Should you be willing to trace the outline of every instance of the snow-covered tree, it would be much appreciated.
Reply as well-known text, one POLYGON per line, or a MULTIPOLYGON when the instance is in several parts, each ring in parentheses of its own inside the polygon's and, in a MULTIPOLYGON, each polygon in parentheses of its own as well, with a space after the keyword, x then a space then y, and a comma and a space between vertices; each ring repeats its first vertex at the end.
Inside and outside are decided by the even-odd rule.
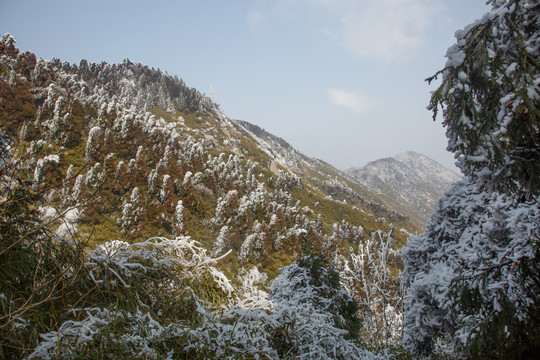
MULTIPOLYGON (((207 323, 191 332, 192 338, 187 348, 199 354, 207 352, 206 358, 235 359, 255 358, 259 359, 387 359, 388 356, 378 355, 366 350, 355 341, 359 323, 354 302, 350 296, 340 288, 339 279, 336 273, 323 266, 317 258, 305 257, 282 269, 281 275, 275 280, 270 288, 270 296, 260 291, 252 291, 252 296, 242 299, 235 305, 222 311, 212 313, 207 323)), ((259 274, 256 270, 251 269, 243 277, 259 274)))
POLYGON ((456 33, 457 43, 448 49, 446 67, 428 81, 442 74, 444 83, 432 94, 430 107, 436 116, 439 105, 443 110, 443 125, 447 127, 448 150, 453 151, 463 173, 473 179, 480 179, 492 188, 505 192, 521 192, 530 196, 540 194, 540 141, 538 130, 540 119, 539 90, 540 62, 539 56, 540 50, 540 6, 537 1, 521 0, 490 0, 494 8, 482 18, 456 33))
POLYGON ((214 246, 212 252, 213 255, 218 255, 227 249, 228 246, 230 246, 230 232, 229 227, 226 225, 222 227, 221 228, 214 244, 214 246))
POLYGON ((362 321, 362 339, 373 347, 385 347, 398 345, 401 337, 401 331, 402 315, 401 311, 402 303, 402 297, 397 278, 391 275, 388 262, 398 254, 392 247, 392 241, 391 232, 386 234, 381 231, 377 231, 368 239, 360 244, 356 252, 351 251, 347 259, 342 260, 343 264, 339 272, 341 280, 345 287, 352 295, 359 307, 359 314, 362 321))
POLYGON ((175 232, 177 235, 181 234, 184 229, 184 209, 182 200, 179 200, 177 203, 174 214, 175 222, 174 224, 175 232))
POLYGON ((482 18, 456 34, 457 42, 447 53, 448 61, 442 72, 442 85, 432 95, 431 106, 436 114, 438 105, 442 106, 449 144, 448 149, 454 152, 459 166, 467 178, 452 189, 440 200, 424 234, 411 237, 402 252, 405 267, 401 281, 409 288, 404 321, 406 348, 417 353, 430 353, 436 338, 450 338, 453 344, 473 358, 526 358, 536 353, 540 345, 540 270, 539 260, 540 226, 540 60, 540 2, 524 0, 491 0, 492 10, 482 18))

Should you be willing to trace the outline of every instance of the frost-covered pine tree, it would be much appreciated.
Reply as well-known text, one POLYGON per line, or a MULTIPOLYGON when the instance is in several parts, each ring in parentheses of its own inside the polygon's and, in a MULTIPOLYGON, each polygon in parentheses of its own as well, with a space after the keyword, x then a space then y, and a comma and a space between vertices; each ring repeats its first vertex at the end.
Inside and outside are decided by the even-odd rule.
POLYGON ((448 149, 454 152, 458 165, 466 176, 465 180, 457 184, 440 200, 423 234, 411 237, 402 252, 404 267, 402 281, 409 291, 404 320, 404 346, 415 353, 430 353, 436 339, 446 338, 472 358, 532 358, 540 349, 540 268, 539 258, 540 224, 540 2, 524 0, 491 0, 492 10, 481 19, 456 33, 457 43, 448 50, 446 67, 442 71, 442 85, 432 94, 431 107, 436 116, 439 105, 443 110, 444 123, 449 141, 448 149))
POLYGON ((398 284, 390 272, 388 265, 389 260, 396 256, 396 251, 392 249, 392 242, 391 231, 386 234, 379 230, 373 233, 371 237, 359 245, 357 252, 350 251, 348 259, 344 261, 344 265, 340 272, 341 281, 359 306, 359 315, 363 322, 361 330, 363 340, 373 348, 394 346, 399 343, 401 336, 401 327, 402 319, 401 308, 402 298, 398 284))
POLYGON ((182 200, 178 200, 175 210, 174 216, 175 218, 174 229, 175 227, 175 233, 180 234, 181 234, 184 229, 184 208, 182 200))
POLYGON ((540 5, 537 1, 517 0, 490 0, 494 8, 480 20, 457 32, 457 43, 448 49, 446 67, 428 81, 442 74, 444 83, 433 93, 430 106, 436 116, 439 105, 443 108, 443 125, 447 126, 448 149, 454 152, 462 172, 471 179, 480 180, 494 189, 509 193, 521 192, 529 197, 540 194, 540 154, 538 128, 540 115, 539 104, 539 85, 540 61, 539 57, 540 29, 540 5))
POLYGON ((226 224, 225 226, 221 227, 219 234, 214 244, 214 246, 212 252, 213 255, 218 255, 225 251, 228 246, 229 246, 230 238, 230 232, 229 228, 226 224))

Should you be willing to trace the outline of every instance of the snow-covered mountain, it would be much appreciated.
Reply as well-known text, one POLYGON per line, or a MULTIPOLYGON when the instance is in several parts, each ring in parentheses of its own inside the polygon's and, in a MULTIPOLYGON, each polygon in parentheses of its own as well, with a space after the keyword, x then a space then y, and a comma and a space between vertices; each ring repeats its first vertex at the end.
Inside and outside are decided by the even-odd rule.
POLYGON ((6 52, 1 59, 9 70, 0 86, 0 126, 18 153, 28 154, 23 167, 32 169, 34 189, 45 194, 42 205, 44 217, 55 209, 70 216, 67 222, 51 221, 50 228, 64 237, 73 234, 83 237, 91 236, 92 243, 98 244, 121 235, 131 242, 142 241, 153 236, 191 236, 216 254, 234 249, 230 258, 240 259, 240 265, 265 258, 264 270, 272 272, 306 254, 328 246, 346 249, 380 230, 386 232, 396 225, 392 235, 397 245, 404 244, 408 234, 419 230, 418 226, 392 208, 380 201, 376 193, 358 184, 348 175, 319 160, 303 155, 282 139, 250 123, 229 118, 211 99, 185 84, 183 80, 146 66, 126 60, 119 64, 90 64, 84 59, 77 65, 54 59, 50 61, 39 59, 30 52, 19 52, 12 36, 4 36, 1 41, 6 52), (356 229, 357 236, 340 236, 341 228, 356 229), (281 259, 275 252, 282 252, 291 258, 281 259))
POLYGON ((361 184, 377 192, 383 201, 390 203, 393 208, 397 207, 416 221, 425 222, 433 210, 436 202, 453 183, 460 180, 461 176, 446 168, 435 161, 419 153, 407 151, 388 158, 384 158, 371 162, 360 168, 352 168, 346 171, 361 184))
POLYGON ((78 64, 37 58, 33 53, 19 51, 9 33, 0 38, 0 210, 1 264, 9 262, 9 275, 0 276, 0 289, 9 289, 0 306, 0 339, 3 347, 6 330, 20 329, 15 338, 9 334, 10 358, 46 358, 55 357, 60 341, 68 358, 87 350, 87 343, 67 344, 81 337, 76 329, 90 329, 96 337, 87 337, 94 345, 98 336, 107 336, 108 348, 99 350, 120 358, 140 358, 144 347, 144 358, 190 357, 194 352, 208 358, 286 358, 328 353, 340 358, 383 359, 364 350, 363 344, 388 344, 388 334, 399 334, 400 299, 394 275, 401 267, 397 249, 421 227, 380 200, 377 193, 358 184, 352 177, 319 160, 303 155, 282 139, 253 124, 227 117, 212 100, 175 77, 128 59, 119 64, 90 64, 84 59, 78 64), (13 314, 25 314, 30 308, 45 315, 53 308, 64 310, 60 327, 32 313, 32 325, 23 317, 16 318, 25 328, 10 324, 13 314), (137 329, 122 322, 111 332, 107 326, 118 319, 136 319, 137 329), (126 350, 124 334, 137 339, 137 343, 126 350), (38 273, 48 290, 33 288, 38 273), (147 336, 150 332, 174 337, 174 350, 163 335, 147 336), (384 324, 379 321, 382 310, 386 315, 384 324), (281 329, 291 329, 292 338, 281 329), (31 240, 40 246, 27 246, 31 240), (231 341, 231 330, 238 340, 231 341), (312 275, 314 288, 308 287, 312 275))

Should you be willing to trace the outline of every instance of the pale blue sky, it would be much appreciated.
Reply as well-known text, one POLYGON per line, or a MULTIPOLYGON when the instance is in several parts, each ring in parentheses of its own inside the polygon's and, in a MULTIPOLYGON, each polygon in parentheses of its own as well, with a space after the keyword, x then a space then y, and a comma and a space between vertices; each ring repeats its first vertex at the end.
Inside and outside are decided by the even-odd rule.
POLYGON ((251 122, 288 141, 298 150, 343 169, 407 150, 418 151, 452 168, 453 156, 445 151, 446 139, 440 121, 434 122, 426 108, 433 85, 429 86, 423 80, 444 66, 446 49, 454 43, 454 32, 480 17, 489 9, 484 0, 246 0, 152 1, 0 0, 0 34, 11 32, 20 49, 34 52, 38 57, 78 63, 83 58, 93 62, 121 62, 125 57, 183 78, 188 85, 208 94, 213 84, 215 100, 229 117, 251 122))

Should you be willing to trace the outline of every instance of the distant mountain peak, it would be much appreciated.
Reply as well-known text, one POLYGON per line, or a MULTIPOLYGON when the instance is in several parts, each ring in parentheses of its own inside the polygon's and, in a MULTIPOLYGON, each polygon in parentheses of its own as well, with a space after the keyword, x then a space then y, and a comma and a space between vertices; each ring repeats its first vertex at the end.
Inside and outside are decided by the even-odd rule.
POLYGON ((392 157, 383 158, 370 162, 362 167, 347 170, 360 184, 378 192, 385 199, 389 206, 394 207, 398 206, 401 210, 419 223, 425 222, 433 210, 436 202, 453 183, 459 181, 462 177, 438 163, 434 160, 420 153, 412 151, 405 151, 392 157))

